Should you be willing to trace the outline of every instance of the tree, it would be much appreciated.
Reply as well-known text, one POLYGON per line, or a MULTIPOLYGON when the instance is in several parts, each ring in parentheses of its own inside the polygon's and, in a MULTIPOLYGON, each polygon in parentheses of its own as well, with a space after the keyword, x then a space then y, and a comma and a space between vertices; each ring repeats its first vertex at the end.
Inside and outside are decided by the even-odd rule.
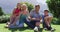
POLYGON ((0 16, 2 16, 4 14, 1 7, 0 8, 0 16))
POLYGON ((47 4, 49 8, 50 11, 54 16, 55 17, 59 18, 60 16, 60 0, 47 0, 47 4))

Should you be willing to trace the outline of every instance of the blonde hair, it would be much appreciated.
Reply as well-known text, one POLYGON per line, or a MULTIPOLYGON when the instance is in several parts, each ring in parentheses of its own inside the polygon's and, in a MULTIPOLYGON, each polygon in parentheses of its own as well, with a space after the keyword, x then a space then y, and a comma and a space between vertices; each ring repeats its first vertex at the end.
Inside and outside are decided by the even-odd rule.
POLYGON ((26 4, 22 4, 22 8, 24 5, 26 7, 26 11, 28 11, 28 8, 26 4))

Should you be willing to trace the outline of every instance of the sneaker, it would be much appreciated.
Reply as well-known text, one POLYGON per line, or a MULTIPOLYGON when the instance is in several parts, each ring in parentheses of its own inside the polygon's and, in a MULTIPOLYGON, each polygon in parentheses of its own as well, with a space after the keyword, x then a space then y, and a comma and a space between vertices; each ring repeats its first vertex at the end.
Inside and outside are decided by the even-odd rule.
POLYGON ((35 26, 34 31, 38 31, 38 27, 36 27, 35 26))
POLYGON ((11 22, 7 22, 6 25, 9 25, 10 23, 11 22))
POLYGON ((44 30, 47 30, 47 28, 44 28, 44 30))

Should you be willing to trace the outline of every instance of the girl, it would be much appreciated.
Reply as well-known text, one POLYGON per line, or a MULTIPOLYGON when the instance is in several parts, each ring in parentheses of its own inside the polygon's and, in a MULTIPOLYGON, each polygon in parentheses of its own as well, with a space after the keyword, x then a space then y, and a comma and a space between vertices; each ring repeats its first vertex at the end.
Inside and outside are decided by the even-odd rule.
POLYGON ((15 25, 16 23, 16 21, 15 21, 17 17, 17 15, 18 17, 21 11, 21 4, 19 3, 18 2, 16 8, 14 8, 13 12, 10 18, 10 24, 9 21, 7 27, 11 25, 11 24, 15 25))

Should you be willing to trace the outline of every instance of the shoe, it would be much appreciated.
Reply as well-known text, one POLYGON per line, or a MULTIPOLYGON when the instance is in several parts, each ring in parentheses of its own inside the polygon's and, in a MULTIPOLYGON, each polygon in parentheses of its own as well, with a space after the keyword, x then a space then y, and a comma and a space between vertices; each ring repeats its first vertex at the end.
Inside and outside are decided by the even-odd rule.
POLYGON ((44 28, 44 30, 47 30, 47 28, 44 28))
POLYGON ((38 27, 36 27, 35 26, 34 31, 38 31, 38 27))

